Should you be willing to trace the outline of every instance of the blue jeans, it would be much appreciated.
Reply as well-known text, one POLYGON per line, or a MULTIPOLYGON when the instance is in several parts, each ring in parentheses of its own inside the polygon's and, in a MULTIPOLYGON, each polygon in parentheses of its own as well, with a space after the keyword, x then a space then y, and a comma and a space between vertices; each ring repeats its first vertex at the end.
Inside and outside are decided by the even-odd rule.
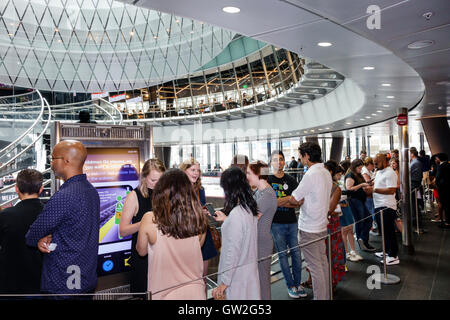
POLYGON ((297 223, 287 224, 272 223, 271 232, 277 252, 279 252, 279 260, 282 272, 284 276, 286 284, 288 288, 297 287, 301 284, 301 272, 302 266, 301 253, 298 247, 299 244, 298 239, 298 228, 297 223), (290 249, 290 253, 292 264, 292 274, 289 265, 288 256, 287 252, 281 252, 294 247, 294 249, 290 249))
POLYGON ((372 216, 372 220, 375 221, 374 209, 374 205, 373 198, 369 197, 368 196, 365 202, 365 205, 369 212, 372 216))
MULTIPOLYGON (((353 198, 349 198, 349 204, 351 209, 354 216, 355 222, 359 221, 370 216, 371 215, 364 202, 360 200, 353 198)), ((373 219, 366 219, 362 221, 355 224, 355 231, 358 239, 362 239, 365 245, 369 240, 369 233, 372 226, 373 219)))

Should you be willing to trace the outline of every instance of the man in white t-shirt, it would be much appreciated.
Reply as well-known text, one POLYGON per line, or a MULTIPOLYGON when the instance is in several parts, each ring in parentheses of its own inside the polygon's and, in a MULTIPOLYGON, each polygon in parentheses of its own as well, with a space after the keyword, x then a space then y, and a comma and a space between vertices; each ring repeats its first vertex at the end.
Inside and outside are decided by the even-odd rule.
POLYGON ((307 142, 300 145, 299 150, 301 161, 303 165, 309 167, 297 188, 292 193, 291 201, 293 205, 298 201, 305 200, 300 208, 300 214, 298 223, 298 227, 300 232, 300 246, 312 242, 312 243, 301 248, 311 274, 314 297, 315 300, 325 300, 330 298, 329 267, 324 237, 327 236, 328 215, 332 185, 332 179, 329 171, 325 169, 321 159, 321 148, 317 143, 307 142), (324 239, 315 242, 312 241, 323 238, 324 239))
MULTIPOLYGON (((377 224, 381 227, 381 219, 380 215, 383 214, 384 226, 384 234, 386 257, 386 264, 389 265, 399 264, 397 239, 395 233, 395 221, 397 217, 396 211, 397 205, 395 197, 395 193, 397 188, 397 176, 393 169, 388 164, 386 155, 379 153, 376 157, 374 163, 377 170, 374 182, 373 198, 375 210, 375 215, 377 220, 377 224), (381 214, 380 211, 384 211, 381 214)), ((376 252, 375 255, 383 259, 383 252, 376 252)))

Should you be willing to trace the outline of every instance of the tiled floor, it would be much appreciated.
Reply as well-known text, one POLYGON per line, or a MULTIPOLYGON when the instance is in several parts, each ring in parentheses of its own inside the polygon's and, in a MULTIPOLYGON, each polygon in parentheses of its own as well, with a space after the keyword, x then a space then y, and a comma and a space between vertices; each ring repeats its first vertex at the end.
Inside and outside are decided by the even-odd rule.
MULTIPOLYGON (((372 265, 379 266, 382 273, 384 267, 372 253, 360 252, 364 259, 360 262, 348 262, 347 266, 349 270, 344 280, 339 283, 334 298, 336 300, 407 300, 411 299, 424 300, 446 300, 450 299, 450 230, 443 230, 435 223, 430 222, 428 217, 424 223, 424 225, 428 232, 420 235, 413 233, 413 242, 415 253, 410 256, 404 252, 399 253, 400 265, 388 266, 388 273, 400 277, 401 282, 394 285, 383 285, 378 289, 368 289, 367 282, 371 274, 367 272, 367 268, 372 265)), ((282 278, 272 284, 272 300, 278 300, 292 299, 288 296, 284 281, 282 278)), ((381 248, 381 237, 371 236, 371 243, 377 248, 381 248)), ((312 299, 312 290, 306 290, 309 294, 308 299, 312 299)), ((401 248, 401 235, 398 233, 398 242, 401 248)), ((279 265, 274 265, 274 271, 279 269, 279 265)), ((307 275, 303 274, 303 281, 307 275)))

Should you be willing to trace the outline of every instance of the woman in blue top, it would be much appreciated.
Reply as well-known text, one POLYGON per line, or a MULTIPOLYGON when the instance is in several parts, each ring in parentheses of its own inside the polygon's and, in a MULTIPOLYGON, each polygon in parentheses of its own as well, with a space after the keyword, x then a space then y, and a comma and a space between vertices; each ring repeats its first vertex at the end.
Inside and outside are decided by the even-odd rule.
MULTIPOLYGON (((185 172, 191 182, 198 193, 201 204, 203 207, 206 203, 206 198, 205 191, 201 184, 201 177, 200 164, 193 158, 185 160, 181 163, 179 169, 185 172)), ((208 228, 206 234, 206 238, 204 243, 202 247, 202 254, 204 263, 203 274, 204 278, 207 274, 208 270, 208 260, 218 255, 218 253, 214 245, 211 233, 208 228)), ((205 214, 208 214, 207 210, 204 208, 205 214)))

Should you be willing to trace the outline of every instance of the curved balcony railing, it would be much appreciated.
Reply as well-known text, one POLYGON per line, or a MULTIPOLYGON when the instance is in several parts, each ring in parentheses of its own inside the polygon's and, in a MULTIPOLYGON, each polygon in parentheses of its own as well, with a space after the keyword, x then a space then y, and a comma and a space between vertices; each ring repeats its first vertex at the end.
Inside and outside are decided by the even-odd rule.
POLYGON ((90 116, 90 120, 98 123, 111 124, 118 125, 122 124, 123 118, 122 113, 109 102, 103 99, 99 99, 100 105, 92 100, 74 103, 67 104, 53 105, 51 106, 52 112, 52 120, 61 121, 80 121, 79 115, 80 111, 84 110, 89 112, 90 116))
POLYGON ((156 124, 182 124, 199 120, 208 121, 224 120, 246 116, 252 116, 284 109, 310 101, 325 95, 336 88, 344 79, 342 75, 320 64, 313 62, 306 63, 301 58, 296 65, 285 62, 283 67, 279 66, 278 70, 272 70, 256 80, 255 74, 252 80, 253 86, 238 89, 236 85, 229 90, 225 90, 221 93, 224 99, 220 102, 208 98, 209 95, 191 96, 186 99, 193 101, 201 101, 197 103, 183 104, 179 99, 175 99, 170 103, 164 103, 165 107, 155 104, 150 104, 146 112, 130 114, 124 114, 124 121, 128 122, 137 120, 150 122, 156 124))
POLYGON ((4 121, 3 125, 6 123, 11 124, 12 128, 5 128, 5 132, 9 132, 10 143, 0 151, 0 178, 8 180, 8 176, 24 168, 35 168, 43 170, 46 162, 46 156, 43 141, 43 136, 46 132, 51 121, 51 111, 47 101, 43 98, 39 91, 34 91, 30 93, 22 95, 3 97, 0 107, 0 115, 4 121), (15 127, 28 127, 16 135, 15 127))

